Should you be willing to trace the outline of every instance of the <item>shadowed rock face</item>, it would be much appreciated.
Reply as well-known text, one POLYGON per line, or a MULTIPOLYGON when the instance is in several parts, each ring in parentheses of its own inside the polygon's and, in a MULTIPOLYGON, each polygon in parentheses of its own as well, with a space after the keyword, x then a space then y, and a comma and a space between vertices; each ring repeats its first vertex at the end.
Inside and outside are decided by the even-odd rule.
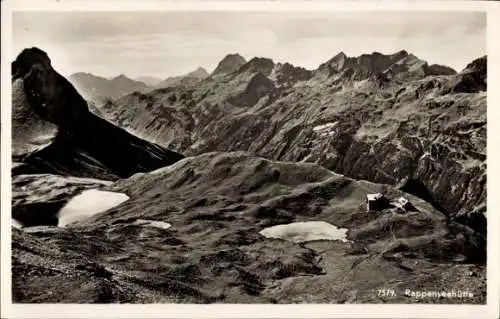
POLYGON ((484 56, 475 60, 466 66, 466 67, 459 75, 453 83, 452 81, 451 90, 453 92, 473 93, 480 91, 486 91, 487 85, 487 60, 486 56, 484 56))
POLYGON ((282 64, 278 63, 275 67, 270 77, 280 86, 292 86, 296 83, 301 81, 305 81, 309 80, 312 76, 312 71, 300 67, 296 67, 289 63, 282 64))
POLYGON ((51 123, 41 118, 30 106, 25 94, 23 81, 18 79, 12 83, 12 154, 14 158, 24 154, 33 152, 41 149, 53 142, 58 133, 58 129, 57 125, 51 123))
POLYGON ((375 53, 350 58, 341 52, 312 72, 297 71, 294 66, 277 64, 271 72, 272 61, 257 57, 225 77, 203 81, 193 86, 178 87, 169 91, 157 91, 140 98, 129 96, 111 103, 104 111, 106 118, 144 137, 188 155, 197 155, 205 152, 245 150, 257 155, 277 160, 313 162, 339 173, 355 178, 402 187, 410 179, 420 186, 414 190, 451 217, 473 214, 474 224, 483 225, 486 197, 486 57, 475 60, 459 73, 445 66, 432 65, 403 50, 390 55, 375 53), (287 73, 292 77, 290 85, 282 85, 287 73))
MULTIPOLYGON (((25 112, 26 116, 36 115, 39 123, 43 121, 57 128, 57 133, 50 144, 39 150, 24 155, 22 161, 30 167, 34 172, 43 173, 53 173, 85 177, 95 177, 105 179, 115 179, 119 177, 126 177, 138 172, 151 170, 171 164, 182 158, 181 154, 166 149, 138 138, 89 112, 86 102, 69 82, 51 67, 50 60, 46 53, 36 48, 24 50, 12 64, 13 81, 21 81, 27 105, 21 105, 25 109, 31 109, 30 113, 25 112)), ((14 137, 22 141, 16 144, 22 144, 23 133, 18 131, 14 137)))

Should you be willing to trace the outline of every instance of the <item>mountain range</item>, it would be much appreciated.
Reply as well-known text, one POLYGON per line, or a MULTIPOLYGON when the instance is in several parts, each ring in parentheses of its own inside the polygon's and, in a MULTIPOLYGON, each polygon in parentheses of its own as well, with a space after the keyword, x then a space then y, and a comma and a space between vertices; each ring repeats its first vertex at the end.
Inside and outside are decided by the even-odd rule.
POLYGON ((351 177, 385 184, 402 185, 409 182, 422 187, 442 210, 458 215, 483 214, 485 208, 486 128, 486 57, 475 60, 459 73, 448 67, 429 64, 404 50, 391 55, 376 53, 349 58, 342 52, 312 71, 286 64, 276 64, 267 58, 254 58, 244 64, 240 57, 232 55, 225 57, 212 76, 193 85, 154 91, 147 94, 132 94, 105 105, 101 109, 107 119, 137 135, 189 156, 215 151, 244 151, 275 160, 318 163, 331 170, 351 177), (437 178, 443 174, 452 178, 437 178), (463 181, 456 185, 452 180, 463 181))
POLYGON ((68 79, 85 99, 93 101, 97 103, 102 103, 109 99, 115 99, 132 92, 137 91, 145 91, 149 88, 144 82, 136 81, 129 78, 122 74, 116 77, 109 79, 88 73, 79 72, 70 75, 68 79))
POLYGON ((184 75, 180 76, 170 77, 154 85, 154 88, 163 88, 187 84, 193 84, 209 76, 209 74, 203 67, 198 67, 197 69, 184 75))
POLYGON ((109 100, 113 100, 134 92, 147 92, 155 89, 186 84, 193 84, 202 79, 206 78, 209 74, 204 68, 200 67, 195 70, 184 75, 179 76, 169 77, 163 80, 153 77, 148 76, 140 77, 134 80, 122 74, 113 78, 106 78, 83 72, 76 73, 69 75, 69 80, 86 100, 91 101, 97 104, 102 104, 109 100))
POLYGON ((137 81, 142 82, 148 86, 151 87, 153 87, 162 81, 162 79, 152 76, 142 76, 134 79, 137 81))
POLYGON ((225 56, 210 75, 205 70, 168 82, 166 87, 133 91, 95 105, 52 67, 47 53, 33 47, 22 52, 12 64, 13 98, 13 124, 12 215, 17 224, 12 230, 13 302, 130 303, 386 303, 376 292, 381 288, 398 290, 468 290, 474 295, 466 300, 437 298, 419 299, 401 292, 390 299, 390 303, 484 303, 486 299, 486 138, 487 56, 479 57, 458 72, 446 66, 429 64, 403 49, 393 54, 369 53, 352 58, 340 52, 313 71, 259 56, 248 60, 235 52, 225 56), (104 199, 89 200, 79 208, 87 211, 73 223, 61 227, 63 207, 89 190, 95 193, 120 194, 127 199, 96 213, 92 207, 104 199), (374 209, 373 198, 382 198, 374 209))

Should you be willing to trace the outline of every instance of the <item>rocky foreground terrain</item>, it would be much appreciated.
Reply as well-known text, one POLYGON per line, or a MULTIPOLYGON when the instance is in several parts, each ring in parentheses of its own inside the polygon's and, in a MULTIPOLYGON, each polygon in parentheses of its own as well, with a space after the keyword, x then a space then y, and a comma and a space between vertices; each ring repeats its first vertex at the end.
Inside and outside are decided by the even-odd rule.
POLYGON ((47 54, 37 48, 26 49, 13 63, 13 209, 12 262, 14 302, 110 303, 446 303, 485 303, 486 291, 486 57, 475 60, 459 73, 445 66, 431 65, 404 51, 389 55, 374 53, 352 58, 340 53, 313 71, 263 58, 247 61, 237 53, 226 56, 210 76, 146 93, 136 93, 90 108, 72 85, 52 68, 47 54), (127 198, 115 206, 62 227, 61 212, 75 196, 89 190, 122 194, 127 198), (366 195, 380 193, 392 200, 403 197, 411 202, 411 209, 391 206, 367 210, 366 195), (406 288, 415 291, 470 291, 468 298, 418 298, 404 294, 406 288), (394 289, 394 295, 381 295, 378 289, 394 289), (334 228, 342 229, 344 236, 331 235, 334 228))

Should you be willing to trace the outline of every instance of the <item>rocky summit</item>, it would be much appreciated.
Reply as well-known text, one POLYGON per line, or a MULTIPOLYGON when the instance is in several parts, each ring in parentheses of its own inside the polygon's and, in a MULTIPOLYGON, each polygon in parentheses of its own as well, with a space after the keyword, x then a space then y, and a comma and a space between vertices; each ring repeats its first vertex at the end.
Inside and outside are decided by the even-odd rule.
POLYGON ((15 132, 13 136, 13 161, 22 163, 23 172, 60 174, 65 175, 106 179, 111 180, 154 169, 176 162, 184 156, 137 137, 90 112, 87 103, 70 83, 52 68, 50 60, 46 53, 34 47, 23 51, 12 64, 13 98, 13 127, 15 132), (34 141, 41 141, 36 148, 34 141))
POLYGON ((387 55, 376 52, 352 58, 340 52, 313 71, 260 56, 247 60, 238 54, 228 54, 210 75, 206 71, 195 81, 182 81, 147 93, 136 92, 91 108, 72 85, 52 68, 48 55, 37 48, 25 49, 13 63, 13 118, 12 263, 13 299, 19 303, 442 303, 486 303, 486 57, 476 59, 459 72, 442 65, 429 64, 404 50, 387 55), (455 291, 465 298, 419 298, 407 291, 455 291), (390 297, 379 292, 381 288, 393 292, 390 297))

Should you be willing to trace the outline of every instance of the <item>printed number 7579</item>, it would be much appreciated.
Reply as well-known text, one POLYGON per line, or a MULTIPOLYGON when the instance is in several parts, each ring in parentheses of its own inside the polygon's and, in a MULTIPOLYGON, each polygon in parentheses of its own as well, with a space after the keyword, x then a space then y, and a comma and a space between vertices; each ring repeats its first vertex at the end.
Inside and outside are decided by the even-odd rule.
POLYGON ((392 289, 378 289, 377 292, 378 296, 381 297, 392 297, 396 296, 396 294, 394 290, 392 289))

